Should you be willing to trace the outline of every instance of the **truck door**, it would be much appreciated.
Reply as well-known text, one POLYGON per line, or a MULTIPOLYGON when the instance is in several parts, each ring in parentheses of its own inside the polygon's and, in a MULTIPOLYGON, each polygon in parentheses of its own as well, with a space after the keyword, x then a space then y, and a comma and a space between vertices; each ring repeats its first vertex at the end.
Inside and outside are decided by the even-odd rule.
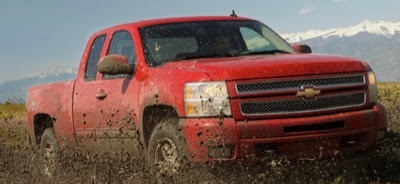
MULTIPOLYGON (((124 145, 125 148, 132 147, 132 140, 134 137, 138 141, 138 136, 136 133, 135 124, 134 120, 136 115, 136 105, 138 100, 139 86, 139 81, 135 76, 136 71, 133 75, 118 75, 114 76, 108 75, 102 75, 100 89, 107 95, 101 100, 97 101, 97 106, 102 112, 101 116, 96 117, 100 125, 96 130, 96 136, 100 142, 101 140, 104 144, 110 144, 115 147, 124 145), (127 140, 129 144, 124 144, 127 140)), ((135 48, 130 31, 122 30, 114 32, 106 55, 117 54, 127 57, 129 64, 136 64, 136 59, 135 48)))
POLYGON ((101 81, 96 80, 97 76, 97 63, 100 58, 106 38, 106 35, 101 35, 93 39, 91 46, 85 50, 85 53, 89 52, 89 55, 85 57, 86 54, 84 54, 78 74, 73 95, 73 110, 75 130, 76 135, 79 144, 81 144, 88 141, 91 142, 95 139, 95 130, 98 125, 96 117, 101 113, 98 109, 97 102, 101 99, 103 94, 99 87, 101 81))

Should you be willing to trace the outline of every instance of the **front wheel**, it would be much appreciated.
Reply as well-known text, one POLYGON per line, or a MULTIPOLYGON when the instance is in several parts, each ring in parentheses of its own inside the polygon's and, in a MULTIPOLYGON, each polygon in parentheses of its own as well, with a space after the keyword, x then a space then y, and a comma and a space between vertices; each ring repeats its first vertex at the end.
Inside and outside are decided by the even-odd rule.
POLYGON ((54 176, 54 175, 57 171, 59 163, 59 159, 60 155, 57 143, 57 141, 54 134, 53 128, 47 128, 44 132, 41 138, 40 147, 40 154, 42 159, 41 160, 43 164, 43 173, 48 176, 50 177, 54 176))
POLYGON ((179 130, 176 125, 171 124, 167 121, 164 121, 156 126, 153 131, 149 141, 148 153, 147 158, 148 163, 152 170, 158 173, 169 176, 178 174, 184 167, 187 159, 186 154, 185 143, 183 134, 182 130, 179 130))

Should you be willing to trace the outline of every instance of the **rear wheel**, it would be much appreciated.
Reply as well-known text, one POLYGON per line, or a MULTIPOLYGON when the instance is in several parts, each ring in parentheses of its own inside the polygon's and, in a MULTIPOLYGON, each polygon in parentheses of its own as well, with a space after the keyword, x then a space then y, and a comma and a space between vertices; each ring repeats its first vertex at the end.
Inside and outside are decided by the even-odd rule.
POLYGON ((43 173, 48 176, 51 177, 55 174, 58 168, 60 155, 59 150, 57 143, 57 141, 54 134, 53 128, 47 128, 44 132, 41 138, 40 148, 41 160, 43 164, 43 173))
POLYGON ((179 173, 185 165, 187 160, 183 132, 177 128, 177 126, 172 124, 167 121, 163 121, 155 127, 150 138, 149 143, 147 159, 148 163, 152 170, 158 173, 169 176, 175 175, 179 173))

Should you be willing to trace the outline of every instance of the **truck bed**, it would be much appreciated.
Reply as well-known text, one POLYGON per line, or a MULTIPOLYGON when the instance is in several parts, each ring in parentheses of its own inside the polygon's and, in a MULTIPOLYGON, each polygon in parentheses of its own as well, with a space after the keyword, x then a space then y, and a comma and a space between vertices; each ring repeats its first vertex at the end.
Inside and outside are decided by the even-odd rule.
POLYGON ((34 121, 40 121, 40 123, 46 123, 50 119, 44 114, 52 116, 50 118, 53 124, 57 139, 61 148, 64 144, 66 140, 75 140, 73 133, 74 132, 73 117, 72 106, 73 108, 73 95, 75 80, 70 81, 59 82, 53 83, 36 86, 29 88, 27 96, 27 110, 28 120, 27 124, 29 132, 30 137, 33 145, 37 145, 41 139, 34 136, 36 131, 40 131, 39 127, 34 127, 34 121))

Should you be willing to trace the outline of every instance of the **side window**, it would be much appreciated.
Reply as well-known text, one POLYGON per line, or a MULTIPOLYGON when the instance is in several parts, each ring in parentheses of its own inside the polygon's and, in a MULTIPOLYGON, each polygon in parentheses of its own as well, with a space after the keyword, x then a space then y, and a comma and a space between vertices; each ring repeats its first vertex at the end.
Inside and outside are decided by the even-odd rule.
POLYGON ((251 51, 256 51, 269 50, 274 49, 274 46, 270 44, 271 43, 267 40, 261 35, 252 29, 245 27, 241 27, 240 30, 248 50, 251 51))
POLYGON ((101 52, 103 48, 106 37, 106 35, 102 35, 98 37, 93 41, 92 45, 88 59, 85 72, 85 79, 89 81, 94 80, 96 79, 97 69, 97 64, 100 58, 101 52))
MULTIPOLYGON (((113 35, 109 49, 107 55, 115 54, 122 55, 126 57, 127 57, 129 65, 130 64, 134 64, 135 61, 136 63, 136 57, 134 48, 133 41, 129 32, 127 31, 118 31, 113 35)), ((104 75, 103 78, 116 78, 125 77, 128 75, 118 75, 114 76, 108 75, 104 75)))

